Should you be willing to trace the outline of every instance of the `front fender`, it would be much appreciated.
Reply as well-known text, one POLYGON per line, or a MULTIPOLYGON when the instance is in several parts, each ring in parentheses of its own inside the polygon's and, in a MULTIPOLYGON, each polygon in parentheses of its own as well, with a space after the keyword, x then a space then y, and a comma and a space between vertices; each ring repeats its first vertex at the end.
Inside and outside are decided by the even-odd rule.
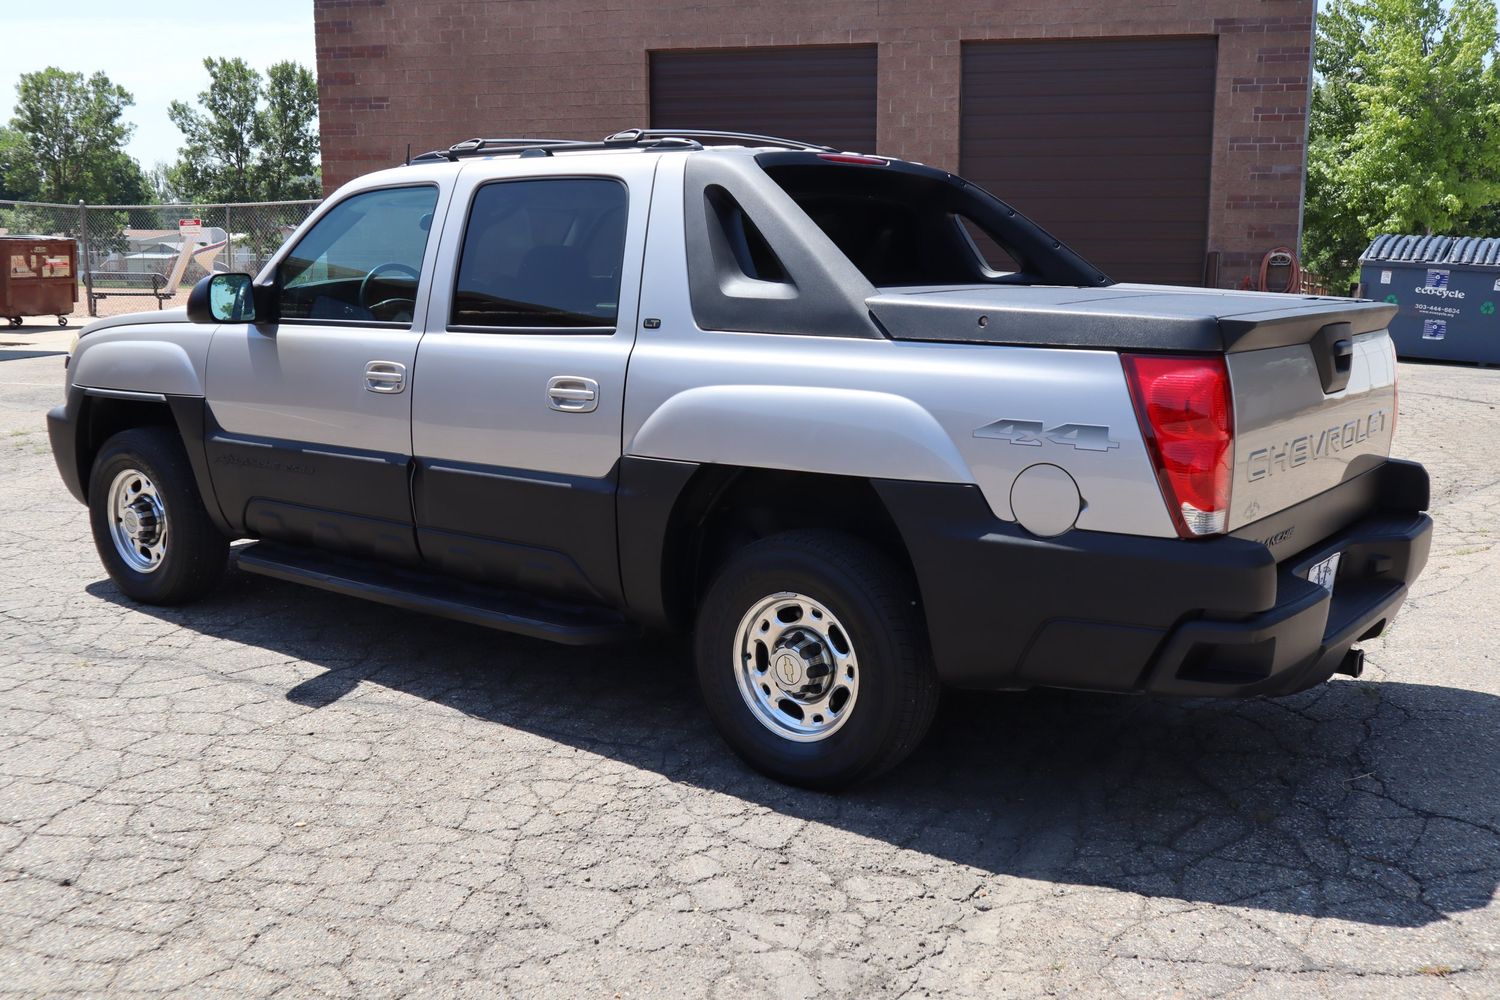
POLYGON ((669 398, 647 418, 624 450, 629 456, 847 476, 949 483, 972 483, 975 478, 952 441, 932 414, 910 399, 890 393, 850 389, 769 385, 725 385, 691 388, 669 398))
POLYGON ((155 393, 170 396, 204 396, 204 391, 198 368, 183 345, 169 341, 123 339, 98 342, 82 338, 70 368, 71 381, 80 387, 155 393))

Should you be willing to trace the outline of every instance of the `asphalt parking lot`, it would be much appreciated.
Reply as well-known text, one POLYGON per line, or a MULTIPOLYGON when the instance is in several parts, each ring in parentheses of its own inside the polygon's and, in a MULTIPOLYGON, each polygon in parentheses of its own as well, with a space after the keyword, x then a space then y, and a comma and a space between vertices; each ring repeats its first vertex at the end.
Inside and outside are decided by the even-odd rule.
POLYGON ((1425 461, 1434 475, 1435 549, 1427 571, 1387 637, 1368 643, 1367 674, 1288 699, 1234 703, 1176 702, 1049 693, 949 698, 924 749, 886 780, 838 798, 787 789, 748 772, 723 747, 700 712, 681 650, 659 643, 620 651, 568 650, 238 574, 209 602, 177 611, 136 606, 117 593, 97 563, 82 509, 65 493, 52 465, 41 414, 60 397, 61 359, 13 350, 0 365, 0 994, 33 997, 782 997, 1061 996, 1338 998, 1500 997, 1500 624, 1500 371, 1403 364, 1397 453, 1425 461))

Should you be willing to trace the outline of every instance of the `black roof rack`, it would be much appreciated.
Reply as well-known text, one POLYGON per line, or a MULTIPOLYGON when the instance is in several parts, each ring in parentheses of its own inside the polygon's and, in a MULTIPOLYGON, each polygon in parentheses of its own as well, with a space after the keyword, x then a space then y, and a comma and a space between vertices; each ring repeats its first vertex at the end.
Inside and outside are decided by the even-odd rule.
POLYGON ((608 139, 634 138, 639 140, 650 139, 675 138, 723 140, 739 140, 758 145, 773 145, 804 150, 835 151, 833 147, 793 139, 746 132, 699 129, 635 128, 616 133, 608 139))
POLYGON ((828 151, 833 148, 790 139, 747 133, 693 129, 640 129, 636 128, 615 133, 600 141, 578 140, 555 138, 473 138, 456 143, 445 150, 432 150, 412 158, 410 162, 456 161, 465 157, 507 155, 530 156, 550 156, 555 151, 579 151, 629 148, 694 150, 704 148, 699 139, 733 139, 760 145, 776 145, 795 149, 828 151))
POLYGON ((686 140, 677 141, 655 140, 648 142, 606 140, 602 141, 575 140, 551 138, 479 138, 475 137, 455 144, 444 150, 433 150, 412 158, 412 162, 429 162, 440 160, 455 162, 464 157, 507 155, 551 155, 553 150, 581 151, 620 148, 632 146, 670 148, 702 148, 700 144, 686 140))

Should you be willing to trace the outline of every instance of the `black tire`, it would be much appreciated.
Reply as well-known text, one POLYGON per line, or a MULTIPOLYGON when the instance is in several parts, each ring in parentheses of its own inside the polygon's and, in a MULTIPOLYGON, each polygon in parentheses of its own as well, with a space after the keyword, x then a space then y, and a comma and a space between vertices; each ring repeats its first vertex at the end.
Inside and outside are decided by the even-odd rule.
POLYGON ((172 605, 190 602, 209 594, 222 580, 227 563, 229 540, 217 529, 207 514, 184 448, 175 431, 157 426, 124 430, 108 439, 95 457, 88 492, 91 526, 97 551, 112 580, 128 596, 143 604, 172 605), (130 566, 118 550, 111 532, 115 514, 109 509, 109 490, 116 476, 127 469, 138 470, 148 476, 160 498, 168 531, 164 553, 155 569, 145 572, 130 566))
POLYGON ((903 761, 925 736, 937 706, 939 691, 913 581, 885 555, 861 539, 832 532, 799 530, 768 537, 744 547, 722 566, 700 605, 695 636, 695 657, 699 683, 709 714, 732 749, 753 767, 778 780, 805 787, 832 791, 874 777, 903 761), (739 688, 737 631, 742 620, 759 602, 784 590, 804 595, 822 604, 842 625, 858 657, 859 691, 842 726, 816 742, 797 742, 779 734, 757 717, 739 688))
POLYGON ((62 315, 57 316, 58 326, 64 328, 68 326, 69 322, 68 316, 62 315))

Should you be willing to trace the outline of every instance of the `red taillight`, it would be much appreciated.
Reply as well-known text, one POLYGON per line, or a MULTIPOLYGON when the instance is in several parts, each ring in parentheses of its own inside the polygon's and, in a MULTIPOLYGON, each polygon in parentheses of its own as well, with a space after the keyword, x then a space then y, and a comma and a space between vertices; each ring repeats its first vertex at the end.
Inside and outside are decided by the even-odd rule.
POLYGON ((1133 401, 1177 529, 1182 537, 1194 537, 1226 531, 1233 456, 1233 424, 1227 368, 1222 358, 1175 356, 1125 355, 1122 359, 1133 401))
POLYGON ((819 159, 837 163, 867 165, 887 165, 888 161, 882 158, 858 154, 846 153, 823 153, 818 155, 819 159))

